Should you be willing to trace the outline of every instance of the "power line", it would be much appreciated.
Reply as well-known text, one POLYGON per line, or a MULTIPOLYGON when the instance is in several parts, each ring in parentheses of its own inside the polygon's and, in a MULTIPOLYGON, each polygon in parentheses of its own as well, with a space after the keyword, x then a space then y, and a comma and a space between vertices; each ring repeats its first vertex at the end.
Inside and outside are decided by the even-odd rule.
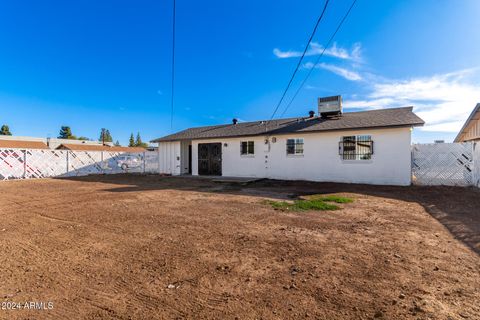
POLYGON ((314 69, 315 69, 326 50, 330 45, 336 35, 347 18, 354 6, 357 0, 354 0, 351 5, 349 9, 340 22, 335 31, 332 35, 321 53, 317 59, 315 63, 309 71, 292 98, 282 113, 280 117, 284 117, 283 116, 291 105, 298 94, 310 76, 314 69))
POLYGON ((172 132, 173 130, 173 122, 174 104, 174 100, 175 78, 175 40, 176 18, 176 0, 173 0, 173 10, 172 41, 172 61, 171 82, 171 119, 170 128, 172 132))
POLYGON ((324 7, 321 14, 317 20, 316 24, 307 43, 300 59, 289 81, 287 86, 284 91, 281 97, 281 98, 277 104, 275 109, 270 119, 271 120, 273 119, 280 106, 284 99, 286 94, 289 89, 294 78, 300 66, 313 38, 315 34, 319 24, 322 19, 327 8, 328 4, 330 0, 326 0, 324 7))

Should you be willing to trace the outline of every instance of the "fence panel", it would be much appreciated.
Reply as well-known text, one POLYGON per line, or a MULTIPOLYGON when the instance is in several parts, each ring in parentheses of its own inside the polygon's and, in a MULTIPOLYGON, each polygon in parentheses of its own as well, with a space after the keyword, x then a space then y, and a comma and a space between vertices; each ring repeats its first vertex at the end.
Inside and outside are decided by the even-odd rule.
POLYGON ((159 161, 160 161, 159 157, 159 153, 154 151, 148 151, 146 152, 145 153, 145 172, 148 173, 158 173, 159 171, 159 161))
POLYGON ((436 144, 417 144, 412 146, 412 165, 413 183, 421 185, 439 185, 462 186, 469 186, 474 184, 474 178, 473 143, 438 143, 436 144))
POLYGON ((159 162, 158 152, 127 153, 102 151, 79 151, 19 149, 0 149, 0 180, 37 178, 69 176, 81 176, 93 174, 141 173, 159 173, 159 162))
POLYGON ((131 153, 109 152, 104 152, 104 156, 103 165, 104 173, 108 174, 123 173, 144 173, 144 153, 131 153))
POLYGON ((17 149, 0 149, 0 180, 17 179, 21 179, 25 177, 25 168, 26 170, 25 161, 25 151, 17 149))
POLYGON ((67 176, 82 176, 92 174, 102 174, 102 152, 78 151, 68 151, 68 171, 67 176))
POLYGON ((42 178, 60 176, 65 175, 67 171, 67 162, 66 164, 67 151, 53 150, 35 150, 25 150, 26 156, 26 169, 25 178, 42 178))

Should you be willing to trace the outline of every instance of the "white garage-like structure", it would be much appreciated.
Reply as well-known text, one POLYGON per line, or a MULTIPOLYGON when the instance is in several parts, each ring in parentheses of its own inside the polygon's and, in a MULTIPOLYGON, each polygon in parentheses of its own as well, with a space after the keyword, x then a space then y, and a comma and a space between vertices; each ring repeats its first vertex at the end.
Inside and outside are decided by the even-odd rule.
POLYGON ((160 171, 167 174, 178 175, 202 175, 299 180, 396 185, 409 185, 411 181, 411 132, 413 127, 423 125, 424 121, 414 114, 411 107, 342 113, 340 96, 325 98, 319 98, 319 109, 318 116, 312 112, 305 117, 239 123, 234 119, 231 124, 191 128, 154 140, 159 143, 160 171))

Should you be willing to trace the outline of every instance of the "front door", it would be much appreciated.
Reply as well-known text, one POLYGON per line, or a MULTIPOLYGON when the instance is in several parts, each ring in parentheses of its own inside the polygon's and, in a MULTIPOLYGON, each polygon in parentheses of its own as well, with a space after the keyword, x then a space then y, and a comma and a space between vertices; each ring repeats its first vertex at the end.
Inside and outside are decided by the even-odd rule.
POLYGON ((222 147, 221 143, 202 143, 198 145, 198 175, 215 175, 222 176, 222 147))

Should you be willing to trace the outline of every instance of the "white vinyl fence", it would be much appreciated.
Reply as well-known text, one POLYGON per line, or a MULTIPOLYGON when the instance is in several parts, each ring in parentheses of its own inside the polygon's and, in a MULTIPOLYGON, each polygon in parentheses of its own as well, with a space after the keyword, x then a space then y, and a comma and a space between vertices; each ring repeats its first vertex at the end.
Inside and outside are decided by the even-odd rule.
POLYGON ((76 151, 54 150, 20 149, 0 149, 0 180, 59 177, 82 176, 92 174, 140 173, 159 173, 159 158, 157 152, 128 153, 101 151, 76 151))
POLYGON ((413 183, 420 185, 439 185, 462 186, 475 186, 480 187, 480 145, 472 142, 466 143, 446 143, 424 144, 416 144, 412 146, 412 167, 413 183))

